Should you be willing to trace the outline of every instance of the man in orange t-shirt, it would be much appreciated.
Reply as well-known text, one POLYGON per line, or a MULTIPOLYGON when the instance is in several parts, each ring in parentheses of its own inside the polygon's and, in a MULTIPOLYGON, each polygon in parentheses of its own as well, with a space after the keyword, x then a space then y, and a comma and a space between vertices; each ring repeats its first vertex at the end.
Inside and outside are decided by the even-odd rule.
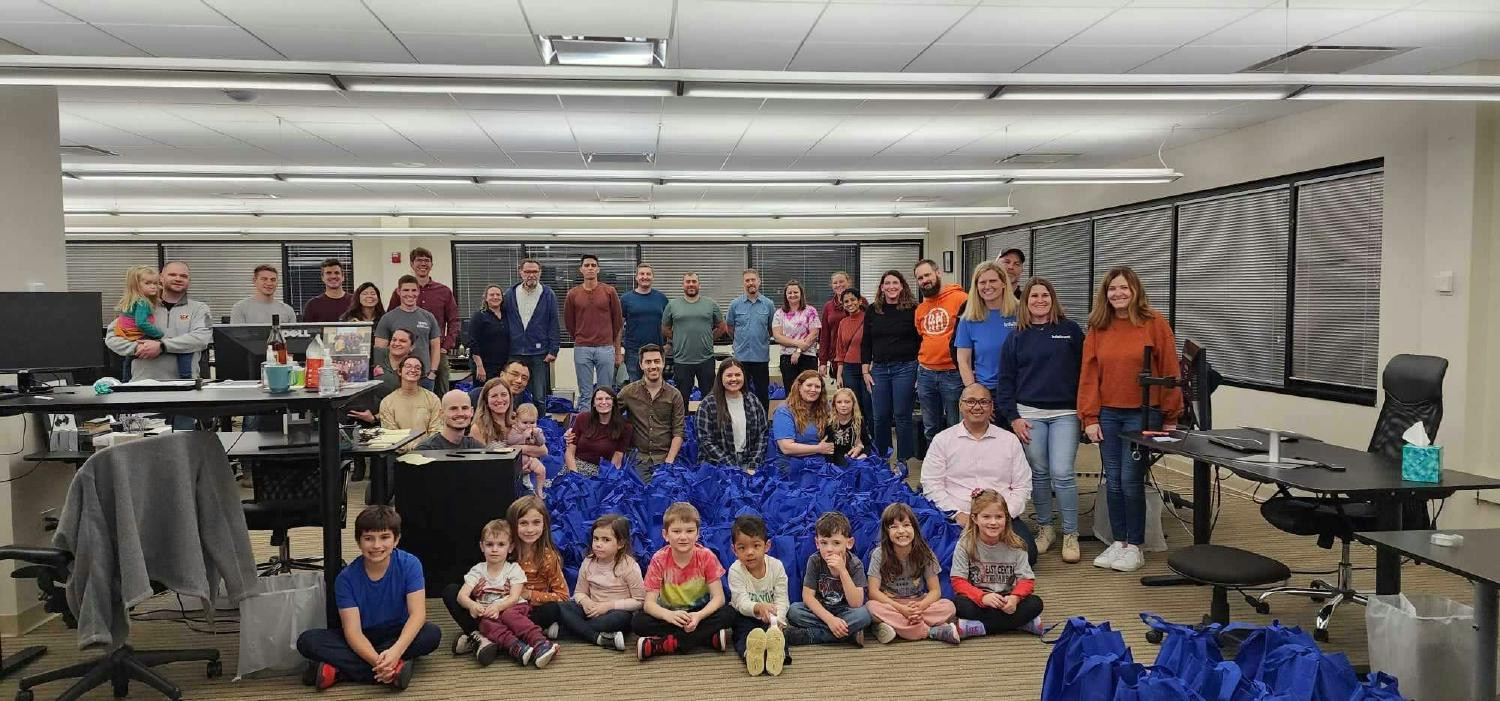
POLYGON ((913 269, 923 299, 916 309, 915 322, 921 341, 918 357, 919 365, 916 383, 917 397, 921 408, 925 434, 930 441, 938 432, 961 421, 958 404, 964 386, 952 350, 953 339, 967 296, 959 284, 944 285, 936 263, 929 259, 922 259, 913 269))

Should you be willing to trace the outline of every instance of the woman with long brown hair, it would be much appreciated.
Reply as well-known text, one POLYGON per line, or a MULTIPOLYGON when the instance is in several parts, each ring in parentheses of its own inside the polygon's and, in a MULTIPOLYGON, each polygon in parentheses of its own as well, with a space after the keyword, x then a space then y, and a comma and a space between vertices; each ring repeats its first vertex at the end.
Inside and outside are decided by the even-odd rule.
POLYGON ((816 369, 801 372, 790 386, 786 403, 776 410, 771 419, 771 436, 779 457, 810 457, 814 455, 832 456, 836 447, 830 442, 821 439, 822 432, 830 416, 829 404, 822 375, 816 369))
POLYGON ((768 424, 765 410, 753 393, 747 391, 747 377, 743 365, 733 358, 722 361, 719 366, 713 391, 705 396, 694 415, 695 426, 699 443, 699 460, 704 463, 738 467, 752 474, 760 467, 765 458, 768 424))
POLYGON ((872 397, 873 432, 872 441, 874 453, 885 459, 891 448, 892 423, 895 427, 896 458, 902 464, 915 455, 916 447, 912 421, 916 396, 917 357, 921 339, 916 327, 916 299, 907 281, 900 271, 892 269, 882 275, 876 297, 865 313, 861 350, 863 380, 872 397))
POLYGON ((771 331, 772 339, 781 346, 779 369, 783 382, 805 370, 816 370, 818 366, 819 341, 821 322, 817 309, 808 304, 801 283, 796 280, 789 280, 783 289, 783 305, 773 313, 771 331))
POLYGON ((608 462, 617 467, 622 465, 624 453, 630 450, 632 443, 632 425, 620 413, 616 392, 607 386, 598 386, 593 391, 587 411, 583 411, 574 416, 571 426, 575 440, 567 444, 564 455, 564 468, 590 477, 598 476, 600 463, 608 462))
MULTIPOLYGON (((1099 444, 1106 481, 1112 545, 1093 561, 1095 566, 1125 572, 1137 571, 1144 563, 1145 509, 1144 480, 1147 463, 1121 435, 1153 427, 1142 426, 1140 374, 1144 347, 1153 347, 1151 376, 1178 377, 1179 371, 1174 334, 1163 314, 1151 307, 1145 290, 1133 268, 1116 266, 1105 275, 1095 295, 1082 354, 1077 403, 1080 420, 1090 441, 1099 444)), ((1173 430, 1183 407, 1180 389, 1155 387, 1150 389, 1150 422, 1161 421, 1162 430, 1173 430)))
POLYGON ((470 435, 487 445, 503 442, 511 426, 514 409, 513 397, 504 377, 493 377, 484 384, 478 396, 471 425, 470 435))

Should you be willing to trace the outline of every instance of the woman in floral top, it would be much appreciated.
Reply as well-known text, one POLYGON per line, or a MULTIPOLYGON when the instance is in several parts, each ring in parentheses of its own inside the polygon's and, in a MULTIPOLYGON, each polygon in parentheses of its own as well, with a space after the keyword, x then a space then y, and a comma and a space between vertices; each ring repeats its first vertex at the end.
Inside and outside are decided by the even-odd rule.
POLYGON ((805 370, 818 370, 818 339, 821 322, 817 310, 806 303, 803 288, 797 280, 791 280, 784 287, 784 303, 775 313, 772 320, 772 339, 781 346, 780 371, 783 383, 787 383, 805 370))

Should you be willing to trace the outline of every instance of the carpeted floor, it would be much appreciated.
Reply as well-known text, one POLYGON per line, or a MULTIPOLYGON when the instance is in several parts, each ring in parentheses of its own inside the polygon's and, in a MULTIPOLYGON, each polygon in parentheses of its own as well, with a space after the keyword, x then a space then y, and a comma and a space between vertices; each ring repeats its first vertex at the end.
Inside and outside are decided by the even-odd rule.
MULTIPOLYGON (((540 699, 727 698, 946 698, 1037 699, 1049 648, 1033 636, 1017 634, 967 640, 957 647, 929 641, 866 647, 832 646, 794 649, 794 662, 781 677, 748 678, 735 655, 709 652, 637 662, 632 654, 611 652, 573 641, 564 641, 558 658, 547 670, 522 669, 504 661, 482 670, 469 658, 454 658, 447 650, 455 628, 439 600, 429 600, 428 616, 444 628, 444 645, 420 665, 406 699, 495 698, 540 699)), ((1038 593, 1046 601, 1046 620, 1082 615, 1094 621, 1108 620, 1124 631, 1138 661, 1152 660, 1155 648, 1145 643, 1138 612, 1151 611, 1175 621, 1195 621, 1208 609, 1208 588, 1145 588, 1135 576, 1099 570, 1088 564, 1103 546, 1085 540, 1083 563, 1063 565, 1054 549, 1038 563, 1038 593)), ((202 664, 186 663, 164 669, 191 699, 293 699, 313 693, 290 677, 233 682, 238 642, 233 622, 218 624, 225 634, 196 633, 179 621, 136 622, 131 641, 140 649, 217 646, 224 654, 225 677, 207 681, 202 664)), ((1312 540, 1284 534, 1263 523, 1253 502, 1226 491, 1214 542, 1248 548, 1282 559, 1294 569, 1327 570, 1336 562, 1336 552, 1318 549, 1312 540)), ((4 641, 8 652, 33 643, 49 645, 51 651, 23 671, 34 673, 80 660, 71 632, 56 619, 20 639, 4 641)), ((1338 612, 1327 649, 1346 651, 1357 665, 1367 660, 1363 608, 1351 606, 1338 612)), ((1305 600, 1286 598, 1274 602, 1271 616, 1259 616, 1231 593, 1232 616, 1241 621, 1264 622, 1273 617, 1310 628, 1317 606, 1305 600)), ((1437 593, 1469 602, 1469 589, 1463 580, 1431 568, 1407 566, 1404 583, 1407 590, 1437 593)), ((343 683, 322 694, 329 699, 379 698, 386 690, 343 683)), ((294 554, 316 553, 319 541, 317 529, 294 531, 294 554)), ((1167 514, 1163 522, 1172 548, 1191 543, 1187 529, 1167 514)), ((1081 476, 1081 510, 1089 510, 1098 478, 1081 476)), ((1160 468, 1156 477, 1165 485, 1185 489, 1189 479, 1160 468)), ((1152 554, 1142 574, 1165 573, 1165 554, 1152 554)), ((176 608, 176 598, 165 595, 137 609, 176 608)), ((1360 566, 1373 566, 1373 551, 1357 546, 1354 559, 1360 566)), ((351 488, 351 518, 363 501, 362 483, 351 488)), ((38 698, 52 698, 66 686, 59 683, 38 688, 38 698)), ((259 555, 271 553, 264 533, 254 533, 259 555)), ((1358 585, 1373 588, 1373 570, 1359 571, 1358 585)), ((0 684, 0 699, 15 693, 14 677, 0 684)), ((153 698, 148 688, 133 685, 133 698, 153 698)), ((110 698, 107 685, 89 698, 110 698)))

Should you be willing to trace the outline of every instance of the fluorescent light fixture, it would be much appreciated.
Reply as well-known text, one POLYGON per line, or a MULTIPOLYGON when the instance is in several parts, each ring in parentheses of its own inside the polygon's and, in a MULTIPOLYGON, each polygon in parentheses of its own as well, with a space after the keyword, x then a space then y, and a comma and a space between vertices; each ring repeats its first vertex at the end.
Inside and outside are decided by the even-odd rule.
POLYGON ((337 91, 340 87, 327 75, 284 73, 220 72, 172 69, 163 70, 49 68, 31 68, 11 67, 0 69, 0 85, 33 85, 111 87, 277 90, 318 91, 337 91))
POLYGON ((1084 185, 1107 184, 1160 184, 1174 182, 1176 178, 1169 178, 1164 177, 1160 178, 1101 179, 1039 179, 1017 180, 1012 182, 1016 185, 1084 185))
POLYGON ((637 220, 662 219, 717 219, 732 218, 755 219, 846 218, 884 218, 922 216, 965 217, 1002 217, 1015 215, 1018 211, 1010 207, 949 207, 941 208, 859 209, 747 210, 675 210, 648 212, 610 212, 601 210, 517 212, 512 211, 452 210, 422 210, 306 211, 286 210, 270 211, 218 210, 214 211, 150 210, 122 211, 87 209, 65 211, 67 215, 101 215, 157 217, 186 216, 321 217, 393 217, 438 218, 444 217, 637 220))
POLYGON ((735 179, 713 180, 667 179, 661 184, 671 186, 728 187, 815 187, 830 186, 837 183, 832 180, 741 180, 735 179))
POLYGON ((991 86, 933 85, 786 84, 774 83, 687 83, 682 94, 688 97, 765 99, 865 100, 981 100, 989 98, 995 89, 991 86))
POLYGON ((1125 169, 1041 169, 1020 169, 1012 172, 1012 184, 1146 184, 1171 182, 1181 178, 1183 174, 1167 168, 1125 169))
POLYGON ((1218 86, 1168 85, 1016 85, 1002 87, 994 99, 1007 100, 1182 100, 1282 100, 1294 92, 1295 86, 1267 85, 1224 85, 1218 86))
POLYGON ((73 177, 82 180, 115 181, 161 181, 236 182, 254 182, 277 181, 276 176, 269 174, 227 174, 201 173, 95 173, 70 171, 73 177))
POLYGON ((1421 101, 1437 100, 1446 101, 1500 101, 1500 88, 1484 87, 1396 87, 1374 86, 1311 86, 1290 96, 1292 100, 1356 100, 1421 101))
POLYGON ((886 185, 899 185, 908 186, 916 184, 936 186, 953 185, 998 185, 1012 182, 1010 177, 988 177, 956 178, 947 179, 907 178, 887 179, 871 179, 859 178, 838 180, 839 185, 879 186, 886 185))
POLYGON ((346 90, 360 92, 432 93, 455 94, 524 94, 547 95, 664 97, 677 95, 676 83, 671 81, 639 81, 498 79, 427 77, 348 76, 341 75, 337 78, 346 90))
POLYGON ((518 185, 539 186, 556 185, 579 186, 624 185, 652 185, 658 183, 656 179, 632 178, 521 178, 489 177, 478 177, 478 183, 485 185, 518 185))
POLYGON ((469 177, 453 176, 391 176, 369 175, 319 175, 286 174, 281 176, 282 181, 301 183, 357 184, 364 185, 387 184, 447 185, 474 185, 474 179, 469 177))

